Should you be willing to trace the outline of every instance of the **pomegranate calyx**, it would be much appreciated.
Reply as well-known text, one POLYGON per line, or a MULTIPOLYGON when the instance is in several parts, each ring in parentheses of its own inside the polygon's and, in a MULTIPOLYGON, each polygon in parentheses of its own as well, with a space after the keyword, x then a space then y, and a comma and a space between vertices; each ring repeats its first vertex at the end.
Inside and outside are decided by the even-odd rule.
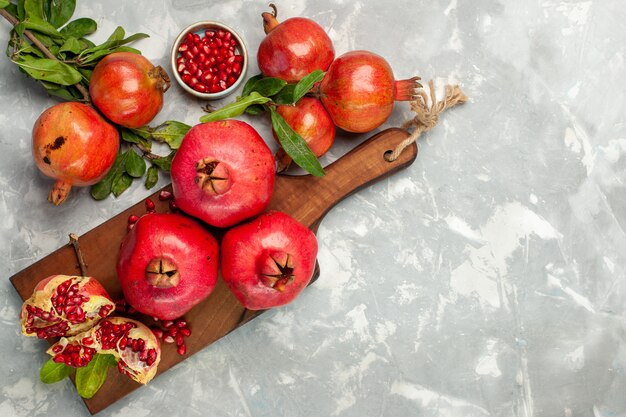
POLYGON ((168 90, 171 85, 171 81, 166 71, 160 66, 156 66, 148 71, 148 76, 152 79, 156 79, 156 85, 158 90, 162 90, 164 93, 168 90))
POLYGON ((70 191, 72 187, 72 184, 63 180, 57 180, 54 184, 48 196, 48 200, 56 206, 57 206, 64 202, 69 195, 70 191))
POLYGON ((177 265, 172 261, 166 258, 154 258, 147 264, 145 275, 147 281, 153 286, 159 288, 170 288, 178 285, 180 278, 180 274, 177 265))
POLYGON ((284 291, 287 285, 291 283, 295 279, 294 272, 294 268, 291 255, 283 252, 272 254, 270 254, 267 259, 264 266, 262 275, 264 284, 280 292, 284 291))
POLYGON ((395 81, 395 94, 394 101, 410 101, 416 99, 418 95, 418 89, 423 88, 422 84, 418 82, 422 77, 416 76, 411 78, 403 80, 399 80, 395 81))
POLYGON ((279 25, 277 18, 277 7, 272 3, 270 3, 269 6, 272 10, 272 12, 266 12, 262 13, 263 22, 263 26, 265 34, 269 34, 275 27, 279 25))
POLYGON ((227 165, 219 161, 209 158, 204 158, 196 163, 196 170, 197 174, 195 178, 195 183, 207 193, 216 195, 223 194, 230 188, 229 173, 227 165))

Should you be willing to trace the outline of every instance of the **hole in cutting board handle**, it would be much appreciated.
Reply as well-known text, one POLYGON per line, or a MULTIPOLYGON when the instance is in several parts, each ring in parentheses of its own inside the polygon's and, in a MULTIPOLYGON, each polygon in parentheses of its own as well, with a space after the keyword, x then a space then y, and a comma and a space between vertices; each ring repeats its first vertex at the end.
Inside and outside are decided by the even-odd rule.
POLYGON ((389 160, 389 158, 393 152, 393 150, 388 150, 384 152, 383 157, 385 158, 383 158, 387 163, 391 163, 395 161, 393 161, 389 160))

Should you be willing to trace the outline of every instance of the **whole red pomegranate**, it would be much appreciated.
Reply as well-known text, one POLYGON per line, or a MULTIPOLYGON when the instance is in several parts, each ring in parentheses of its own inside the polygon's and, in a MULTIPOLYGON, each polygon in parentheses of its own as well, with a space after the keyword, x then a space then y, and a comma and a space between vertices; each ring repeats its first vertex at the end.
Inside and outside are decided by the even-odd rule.
POLYGON ((408 101, 414 98, 417 88, 422 86, 417 82, 419 77, 396 81, 391 68, 385 59, 371 52, 365 51, 352 51, 338 57, 330 66, 319 87, 320 98, 326 109, 332 118, 336 126, 350 132, 367 132, 381 125, 390 116, 395 101, 408 101))
POLYGON ((198 218, 211 225, 219 227, 228 227, 260 213, 268 206, 273 190, 275 174, 275 163, 270 149, 253 127, 244 122, 233 120, 227 120, 196 125, 187 133, 172 162, 171 175, 174 196, 177 207, 190 215, 198 218))
POLYGON ((48 349, 47 353, 51 355, 54 361, 74 367, 82 367, 88 364, 96 353, 111 354, 116 358, 119 372, 142 384, 149 382, 155 376, 161 357, 161 351, 158 339, 148 327, 138 321, 121 317, 112 317, 104 320, 90 330, 69 338, 63 337, 48 349))
POLYGON ((218 270, 218 243, 212 235, 192 219, 178 214, 147 214, 140 218, 122 242, 117 263, 117 273, 126 301, 135 309, 150 316, 165 320, 171 320, 182 316, 211 293, 216 283, 218 270))
POLYGON ((284 305, 295 299, 311 280, 314 270, 317 252, 317 240, 312 231, 287 214, 270 210, 248 223, 230 229, 225 235, 222 242, 221 267, 223 279, 239 301, 248 309, 255 310, 264 309, 284 305))
MULTIPOLYGON (((336 130, 332 120, 330 116, 320 101, 314 98, 304 97, 298 101, 296 105, 284 105, 278 106, 277 111, 285 120, 295 132, 299 134, 305 141, 317 158, 323 155, 331 148, 334 141, 336 130)), ((279 172, 285 170, 291 162, 291 159, 282 148, 276 154, 279 172)), ((273 137, 277 139, 275 132, 273 137)))
POLYGON ((264 75, 283 79, 288 82, 296 82, 314 70, 326 70, 334 59, 334 48, 330 39, 322 27, 310 19, 298 17, 288 19, 281 23, 276 20, 277 12, 275 6, 271 5, 274 13, 262 13, 264 30, 267 35, 260 44, 257 56, 259 68, 264 75))
POLYGON ((32 134, 32 152, 37 167, 46 175, 57 180, 53 186, 48 198, 55 206, 61 204, 67 197, 73 185, 84 186, 95 184, 103 178, 114 163, 119 147, 119 135, 117 130, 103 119, 91 106, 74 102, 65 102, 56 105, 43 112, 35 122, 32 134))
POLYGON ((148 59, 138 54, 127 52, 118 52, 107 55, 96 65, 90 78, 89 91, 94 105, 109 119, 119 125, 131 128, 135 128, 143 126, 151 121, 161 109, 163 104, 163 94, 170 86, 169 77, 162 67, 152 65, 148 59))
POLYGON ((106 291, 96 279, 89 277, 58 275, 53 275, 39 282, 30 298, 23 303, 20 316, 20 321, 23 334, 27 336, 36 336, 43 339, 62 336, 69 336, 77 334, 90 328, 103 318, 107 317, 114 310, 115 305, 106 291))

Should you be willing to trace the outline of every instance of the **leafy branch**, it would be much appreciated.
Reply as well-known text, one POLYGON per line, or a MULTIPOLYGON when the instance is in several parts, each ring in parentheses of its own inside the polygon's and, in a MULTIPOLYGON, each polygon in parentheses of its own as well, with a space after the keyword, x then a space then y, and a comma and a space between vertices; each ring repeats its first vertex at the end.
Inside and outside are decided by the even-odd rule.
MULTIPOLYGON (((137 33, 127 37, 124 29, 118 26, 100 46, 85 38, 97 31, 97 24, 93 19, 84 17, 69 21, 75 12, 76 0, 0 0, 0 15, 12 25, 6 53, 22 72, 42 85, 49 94, 70 101, 90 102, 89 83, 93 69, 103 57, 116 52, 130 52, 140 54, 139 50, 126 46, 131 42, 148 37, 143 33, 137 33)), ((168 121, 155 128, 147 126, 136 129, 129 129, 118 126, 123 143, 113 166, 105 178, 91 189, 92 197, 102 200, 112 193, 117 197, 131 185, 134 179, 145 177, 145 186, 152 189, 158 181, 158 170, 169 172, 171 161, 184 135, 191 127, 176 121, 168 121), (161 142, 169 145, 170 151, 165 157, 152 153, 152 142, 161 142), (146 168, 146 162, 150 162, 150 167, 146 168)))

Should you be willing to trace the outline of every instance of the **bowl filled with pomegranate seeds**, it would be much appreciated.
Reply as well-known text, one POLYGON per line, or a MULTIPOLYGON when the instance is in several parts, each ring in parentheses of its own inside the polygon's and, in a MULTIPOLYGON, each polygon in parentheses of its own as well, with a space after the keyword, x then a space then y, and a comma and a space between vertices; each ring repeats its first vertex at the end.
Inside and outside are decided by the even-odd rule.
POLYGON ((197 97, 211 100, 225 97, 236 89, 243 79, 247 69, 247 49, 241 37, 231 28, 221 23, 213 21, 203 21, 192 24, 183 30, 176 39, 172 47, 171 62, 174 77, 184 90, 197 97))

